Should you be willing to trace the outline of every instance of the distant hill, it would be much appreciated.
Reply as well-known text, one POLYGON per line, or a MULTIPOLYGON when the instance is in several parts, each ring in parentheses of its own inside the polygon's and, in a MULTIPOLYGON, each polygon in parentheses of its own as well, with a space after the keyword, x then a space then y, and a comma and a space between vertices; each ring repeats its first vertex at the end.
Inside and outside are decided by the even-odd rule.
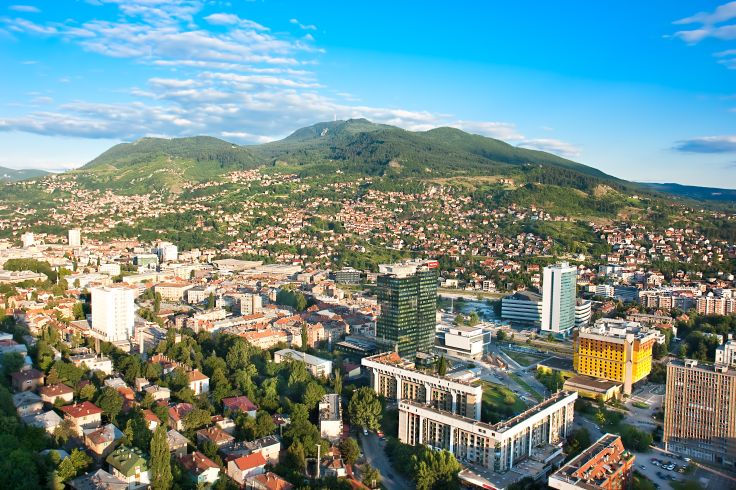
POLYGON ((736 189, 731 189, 715 188, 684 185, 673 183, 639 183, 644 187, 664 193, 696 200, 705 201, 718 201, 729 202, 736 201, 736 189))
POLYGON ((225 172, 238 169, 255 168, 259 163, 249 149, 212 137, 198 136, 196 137, 167 139, 159 138, 143 138, 131 143, 118 144, 74 172, 80 182, 92 187, 110 188, 127 193, 137 193, 155 190, 175 190, 185 182, 204 182, 215 178, 225 172))
POLYGON ((49 172, 38 169, 12 169, 0 166, 0 181, 17 181, 41 177, 49 174, 49 172))

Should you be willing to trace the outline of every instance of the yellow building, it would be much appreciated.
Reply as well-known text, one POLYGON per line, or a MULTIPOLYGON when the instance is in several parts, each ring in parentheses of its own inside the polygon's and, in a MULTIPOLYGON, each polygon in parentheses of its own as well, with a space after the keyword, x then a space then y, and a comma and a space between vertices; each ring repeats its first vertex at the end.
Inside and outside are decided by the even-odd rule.
POLYGON ((647 376, 651 372, 652 358, 652 350, 655 342, 663 342, 664 338, 658 331, 641 326, 641 324, 620 319, 601 319, 593 326, 580 328, 574 341, 574 356, 573 363, 575 371, 579 374, 619 382, 623 384, 625 394, 631 394, 633 384, 647 376))

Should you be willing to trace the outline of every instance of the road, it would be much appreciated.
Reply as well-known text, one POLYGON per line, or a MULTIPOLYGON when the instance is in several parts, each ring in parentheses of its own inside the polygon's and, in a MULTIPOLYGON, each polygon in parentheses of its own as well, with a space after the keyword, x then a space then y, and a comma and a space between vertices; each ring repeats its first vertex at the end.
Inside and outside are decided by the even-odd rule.
POLYGON ((380 441, 375 433, 370 433, 366 436, 361 432, 359 436, 363 452, 366 462, 378 469, 383 479, 384 486, 389 489, 414 489, 414 484, 397 473, 393 468, 384 450, 384 442, 380 441))

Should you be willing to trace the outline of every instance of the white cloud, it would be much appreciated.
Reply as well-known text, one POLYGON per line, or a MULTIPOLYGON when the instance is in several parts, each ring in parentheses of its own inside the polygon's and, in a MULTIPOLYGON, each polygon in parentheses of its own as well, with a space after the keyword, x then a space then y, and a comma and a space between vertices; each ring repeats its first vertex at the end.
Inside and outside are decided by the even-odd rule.
POLYGON ((524 148, 543 151, 561 156, 567 158, 571 158, 578 157, 581 153, 581 149, 577 146, 567 142, 556 139, 541 138, 539 139, 529 139, 519 142, 517 146, 524 148))
POLYGON ((523 138, 516 128, 514 124, 510 123, 502 122, 463 121, 457 121, 448 125, 462 130, 468 132, 503 140, 518 140, 523 138))
POLYGON ((288 21, 292 24, 297 25, 300 29, 305 30, 317 30, 317 26, 313 24, 304 24, 300 23, 298 19, 294 18, 293 18, 288 21))
POLYGON ((34 6, 28 5, 12 5, 7 8, 11 10, 18 12, 29 13, 40 13, 41 11, 40 9, 34 6))
POLYGON ((736 39, 736 25, 732 22, 736 17, 736 1, 721 5, 711 12, 700 12, 688 17, 672 22, 676 25, 696 26, 691 29, 681 30, 674 33, 673 36, 682 40, 689 44, 696 44, 707 38, 711 38, 719 40, 731 40, 736 39))
POLYGON ((700 12, 692 16, 681 19, 672 23, 679 25, 686 25, 696 23, 710 25, 717 24, 736 18, 736 0, 717 7, 713 12, 700 12))
POLYGON ((251 20, 240 18, 237 14, 221 13, 216 13, 205 17, 204 18, 207 22, 213 25, 238 26, 261 31, 266 31, 270 29, 258 23, 251 20))
POLYGON ((673 148, 679 152, 694 153, 732 153, 736 152, 736 135, 722 135, 720 136, 709 136, 694 138, 677 142, 673 148))

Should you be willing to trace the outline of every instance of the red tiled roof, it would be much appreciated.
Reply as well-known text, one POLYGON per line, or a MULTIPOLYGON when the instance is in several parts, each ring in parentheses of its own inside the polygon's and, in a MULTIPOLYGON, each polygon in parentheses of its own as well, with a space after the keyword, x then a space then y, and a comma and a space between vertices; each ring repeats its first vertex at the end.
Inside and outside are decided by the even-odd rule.
POLYGON ((272 472, 268 472, 266 473, 254 476, 253 479, 259 483, 264 487, 269 490, 290 490, 294 488, 293 485, 279 476, 272 472))
POLYGON ((78 418, 98 414, 102 414, 103 411, 98 407, 92 403, 88 401, 84 401, 84 402, 76 404, 61 407, 61 410, 66 414, 73 418, 78 418))
POLYGON ((193 382, 197 381, 208 380, 209 378, 198 370, 194 368, 194 370, 189 372, 188 375, 189 382, 193 382))
POLYGON ((219 469, 219 466, 199 451, 196 451, 190 454, 184 455, 180 458, 180 460, 183 466, 189 471, 198 475, 211 468, 215 468, 219 469))
POLYGON ((58 384, 45 386, 39 388, 39 394, 43 396, 52 397, 56 397, 61 396, 65 394, 73 393, 75 391, 70 387, 61 383, 58 384))
POLYGON ((231 397, 222 399, 222 403, 224 408, 232 410, 240 410, 246 412, 257 410, 258 408, 247 396, 241 395, 243 396, 231 397))
POLYGON ((238 458, 233 461, 238 468, 242 471, 266 465, 266 461, 263 455, 259 452, 246 455, 238 458))

